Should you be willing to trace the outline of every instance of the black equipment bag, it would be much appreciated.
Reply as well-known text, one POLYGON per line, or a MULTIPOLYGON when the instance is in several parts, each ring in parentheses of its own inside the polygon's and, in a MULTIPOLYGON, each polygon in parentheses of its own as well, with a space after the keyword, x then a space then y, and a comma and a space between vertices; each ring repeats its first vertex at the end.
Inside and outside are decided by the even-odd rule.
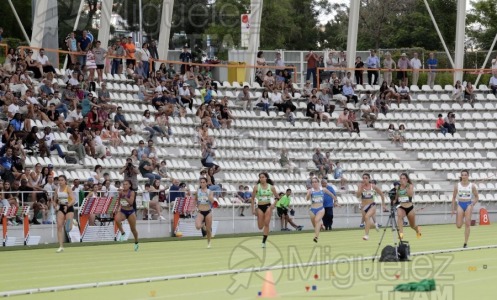
POLYGON ((400 241, 399 245, 397 249, 398 251, 399 261, 409 261, 410 259, 410 246, 408 241, 400 241))
POLYGON ((384 247, 381 253, 381 256, 379 260, 381 262, 397 262, 398 260, 395 247, 388 245, 384 247))

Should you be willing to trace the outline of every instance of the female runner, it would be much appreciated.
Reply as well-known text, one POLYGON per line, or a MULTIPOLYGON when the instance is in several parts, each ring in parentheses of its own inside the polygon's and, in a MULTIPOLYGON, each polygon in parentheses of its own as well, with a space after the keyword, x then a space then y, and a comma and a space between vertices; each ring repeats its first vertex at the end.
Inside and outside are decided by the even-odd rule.
POLYGON ((365 222, 365 235, 363 236, 363 240, 369 240, 369 231, 371 224, 371 218, 375 216, 376 212, 376 204, 374 201, 374 197, 375 193, 381 196, 382 206, 383 209, 386 209, 385 204, 385 197, 382 191, 375 185, 370 182, 370 176, 368 173, 364 173, 362 177, 362 183, 360 184, 356 193, 357 198, 361 199, 361 212, 365 222))
POLYGON ((463 224, 463 220, 464 218, 465 230, 465 239, 464 243, 463 248, 467 248, 468 241, 470 232, 471 220, 471 216, 474 205, 478 202, 479 198, 478 191, 475 185, 469 182, 469 171, 464 169, 461 173, 461 181, 454 186, 452 201, 452 215, 456 212, 456 224, 457 228, 461 228, 463 224), (456 210, 456 198, 457 196, 457 201, 458 205, 456 210))
POLYGON ((67 184, 67 180, 65 175, 60 175, 58 179, 59 183, 59 187, 55 190, 55 202, 59 204, 59 208, 57 212, 57 232, 59 247, 56 252, 60 253, 64 251, 63 245, 64 237, 64 228, 68 234, 72 229, 74 214, 74 206, 75 202, 72 191, 67 184))
POLYGON ((274 205, 275 204, 270 202, 273 196, 275 200, 279 200, 278 194, 273 184, 273 181, 269 177, 268 173, 264 172, 259 174, 259 178, 258 183, 254 186, 252 195, 251 200, 251 208, 254 215, 257 215, 259 229, 263 229, 263 233, 262 248, 266 248, 266 242, 269 231, 270 222, 274 205), (254 206, 254 200, 257 196, 257 202, 258 207, 257 211, 254 206))
POLYGON ((397 223, 399 231, 399 236, 402 241, 404 236, 403 231, 403 219, 407 216, 408 221, 411 228, 416 231, 417 235, 417 239, 421 237, 421 233, 420 226, 417 226, 415 222, 415 213, 413 209, 412 197, 414 196, 414 187, 407 173, 402 173, 400 176, 400 184, 397 188, 395 203, 397 206, 397 223))
POLYGON ((313 240, 317 244, 320 231, 322 224, 322 219, 325 213, 325 210, 323 205, 324 201, 324 194, 326 193, 335 200, 335 196, 327 189, 321 189, 320 181, 317 177, 313 177, 311 181, 312 186, 307 192, 306 199, 307 201, 311 200, 311 206, 309 214, 313 225, 314 226, 315 236, 313 240))
POLYGON ((120 241, 124 241, 125 232, 122 226, 122 221, 127 219, 131 230, 133 234, 135 243, 134 248, 135 251, 138 251, 139 247, 138 240, 138 233, 136 229, 136 201, 135 192, 131 188, 132 182, 126 179, 123 183, 123 189, 119 192, 118 196, 121 207, 119 212, 117 212, 114 219, 116 223, 121 234, 120 241))
POLYGON ((213 196, 213 192, 207 188, 207 178, 200 178, 200 187, 197 191, 195 199, 196 199, 196 205, 198 209, 199 214, 197 214, 195 225, 197 230, 205 229, 207 238, 208 243, 207 248, 211 247, 210 243, 212 234, 212 212, 211 207, 214 200, 213 196))

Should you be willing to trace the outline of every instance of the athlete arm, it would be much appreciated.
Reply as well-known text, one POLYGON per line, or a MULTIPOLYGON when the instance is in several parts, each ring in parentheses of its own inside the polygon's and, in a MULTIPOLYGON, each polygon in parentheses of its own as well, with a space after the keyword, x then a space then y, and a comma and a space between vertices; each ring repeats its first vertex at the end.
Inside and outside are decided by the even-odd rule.
POLYGON ((454 187, 452 199, 452 206, 453 210, 455 210, 456 198, 458 191, 457 183, 454 187))
POLYGON ((74 194, 70 192, 66 193, 68 194, 68 202, 67 206, 73 206, 75 204, 75 200, 73 195, 74 194))
POLYGON ((472 188, 472 192, 474 196, 474 199, 472 203, 474 206, 479 200, 479 196, 478 191, 475 185, 473 184, 472 188))
POLYGON ((306 197, 306 201, 309 201, 311 197, 311 189, 308 189, 307 192, 306 197))
POLYGON ((133 191, 131 191, 130 196, 129 200, 128 198, 127 200, 129 204, 129 206, 132 206, 135 200, 135 192, 133 191))
POLYGON ((407 189, 407 194, 409 197, 413 197, 414 195, 414 186, 411 184, 410 183, 408 190, 407 189))
POLYGON ((257 185, 255 185, 253 189, 252 195, 251 198, 251 208, 253 212, 254 210, 254 204, 255 196, 258 190, 257 187, 257 185))
POLYGON ((273 193, 273 195, 275 199, 275 201, 272 206, 274 208, 276 204, 279 200, 280 199, 278 194, 274 186, 271 186, 271 190, 273 193))
POLYGON ((362 183, 358 186, 358 189, 356 193, 356 197, 359 198, 361 198, 361 196, 363 188, 362 183))
MULTIPOLYGON (((211 203, 215 202, 214 201, 214 197, 213 194, 215 194, 211 191, 210 190, 208 198, 211 203)), ((196 196, 196 200, 198 201, 198 199, 196 196)))
POLYGON ((374 189, 381 197, 382 205, 384 208, 385 204, 385 196, 383 192, 382 192, 380 188, 378 188, 375 184, 374 189))

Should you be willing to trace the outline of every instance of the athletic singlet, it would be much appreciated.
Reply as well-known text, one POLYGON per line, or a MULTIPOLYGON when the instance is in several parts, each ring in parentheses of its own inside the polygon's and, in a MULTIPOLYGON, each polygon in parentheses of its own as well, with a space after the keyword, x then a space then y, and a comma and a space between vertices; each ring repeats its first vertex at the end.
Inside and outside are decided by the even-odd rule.
POLYGON ((472 189, 473 185, 474 184, 469 183, 468 186, 464 187, 461 183, 458 183, 458 189, 457 198, 458 202, 464 202, 471 201, 473 197, 472 189))
POLYGON ((130 199, 131 190, 128 190, 128 191, 127 195, 123 196, 124 195, 119 194, 119 201, 121 205, 122 208, 125 207, 131 206, 130 205, 128 201, 128 199, 130 199))
POLYGON ((372 184, 370 190, 363 189, 362 194, 362 200, 373 200, 375 193, 375 189, 374 191, 372 184))
POLYGON ((65 191, 60 191, 60 187, 58 188, 57 193, 58 200, 60 205, 68 205, 69 201, 69 195, 67 191, 68 187, 66 186, 64 190, 65 191))
POLYGON ((402 203, 412 202, 412 197, 410 197, 407 195, 407 191, 409 187, 409 184, 407 184, 404 190, 399 188, 398 193, 398 200, 401 204, 402 203))
POLYGON ((208 190, 205 192, 202 191, 202 189, 198 189, 197 193, 197 197, 198 205, 210 205, 209 194, 210 190, 208 190))
POLYGON ((267 183, 267 187, 264 191, 262 188, 260 183, 259 185, 258 183, 257 194, 258 205, 261 205, 270 204, 273 193, 271 189, 271 185, 267 183))
POLYGON ((311 202, 312 204, 317 203, 323 203, 324 195, 324 193, 322 189, 318 190, 319 191, 312 190, 311 195, 311 202))

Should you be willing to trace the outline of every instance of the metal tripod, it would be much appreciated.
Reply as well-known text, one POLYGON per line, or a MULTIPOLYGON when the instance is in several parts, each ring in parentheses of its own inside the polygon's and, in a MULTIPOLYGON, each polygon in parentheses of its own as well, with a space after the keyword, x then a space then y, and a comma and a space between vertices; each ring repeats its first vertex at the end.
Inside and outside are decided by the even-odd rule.
POLYGON ((401 240, 400 233, 398 229, 398 226, 396 220, 395 213, 396 207, 393 205, 391 205, 389 218, 388 218, 386 226, 384 228, 383 233, 378 244, 378 247, 374 256, 373 257, 372 261, 374 262, 376 257, 377 256, 383 240, 385 235, 388 228, 391 227, 392 232, 393 236, 392 235, 395 251, 396 257, 400 256, 399 255, 398 250, 398 246, 395 234, 396 231, 397 233, 397 237, 400 242, 401 240))

